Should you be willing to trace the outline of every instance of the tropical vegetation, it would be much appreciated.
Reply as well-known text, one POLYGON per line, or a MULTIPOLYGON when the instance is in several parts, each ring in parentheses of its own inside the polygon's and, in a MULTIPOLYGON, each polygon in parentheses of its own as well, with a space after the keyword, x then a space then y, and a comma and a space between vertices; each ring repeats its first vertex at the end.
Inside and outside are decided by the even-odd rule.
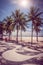
MULTIPOLYGON (((42 11, 41 13, 39 8, 31 7, 30 10, 26 15, 25 17, 25 14, 20 11, 21 10, 17 10, 14 12, 12 12, 12 15, 8 17, 8 16, 1 22, 0 23, 0 36, 3 37, 3 31, 6 31, 6 35, 8 32, 9 36, 9 41, 10 39, 10 37, 12 33, 12 31, 15 31, 16 29, 17 33, 16 40, 18 44, 18 38, 19 34, 18 36, 19 30, 21 31, 20 35, 21 33, 21 43, 22 41, 22 31, 26 31, 27 26, 28 27, 27 24, 27 23, 32 22, 31 30, 32 28, 31 35, 31 46, 33 42, 33 33, 35 30, 36 34, 37 39, 36 37, 38 43, 38 34, 41 30, 42 21, 41 14, 43 14, 43 13, 42 11)), ((28 29, 29 29, 30 28, 28 28, 28 29)))

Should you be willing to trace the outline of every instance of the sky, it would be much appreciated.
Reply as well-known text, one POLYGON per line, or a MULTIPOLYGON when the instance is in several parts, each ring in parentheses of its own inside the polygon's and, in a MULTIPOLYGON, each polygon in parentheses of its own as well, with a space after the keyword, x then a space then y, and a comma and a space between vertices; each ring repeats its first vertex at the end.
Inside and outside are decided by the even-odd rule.
MULTIPOLYGON (((26 14, 31 6, 34 6, 40 8, 41 11, 43 11, 43 0, 27 0, 27 6, 21 4, 23 0, 0 0, 0 21, 1 21, 5 18, 7 17, 5 16, 10 16, 12 13, 13 12, 17 9, 19 9, 26 14)), ((28 30, 27 28, 26 34, 26 36, 28 36, 27 33, 32 32, 31 31, 31 25, 30 23, 30 28, 28 30), (28 31, 29 31, 29 32, 28 32, 28 31)), ((42 37, 43 35, 43 28, 41 28, 42 30, 40 34, 42 37)), ((42 16, 43 16, 43 15, 42 14, 42 16)), ((30 33, 30 35, 31 35, 31 34, 30 33)), ((25 35, 24 34, 24 36, 25 36, 25 35)))

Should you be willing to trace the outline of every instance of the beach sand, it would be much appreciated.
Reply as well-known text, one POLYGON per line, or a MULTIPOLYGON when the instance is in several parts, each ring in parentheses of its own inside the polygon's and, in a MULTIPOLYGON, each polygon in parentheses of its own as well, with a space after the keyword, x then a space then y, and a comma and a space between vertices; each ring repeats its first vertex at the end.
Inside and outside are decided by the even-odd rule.
MULTIPOLYGON (((43 37, 39 37, 39 39, 38 43, 37 43, 36 38, 37 37, 33 37, 33 41, 34 43, 33 46, 36 42, 39 46, 40 44, 41 48, 40 47, 36 49, 38 50, 34 49, 30 48, 32 47, 28 48, 27 46, 22 47, 22 45, 18 45, 15 43, 16 44, 9 42, 4 41, 6 40, 0 41, 0 44, 1 42, 4 44, 1 44, 0 45, 0 50, 1 48, 0 53, 0 65, 39 65, 43 65, 43 47, 42 49, 43 43, 43 37), (4 48, 3 46, 4 45, 4 48), (13 63, 13 61, 14 61, 14 62, 13 63), (21 64, 21 63, 22 63, 23 64, 21 64)), ((22 37, 22 42, 24 43, 27 42, 31 42, 31 37, 22 37)), ((12 40, 16 40, 16 37, 11 37, 12 40)), ((20 43, 21 37, 18 37, 20 43)))
MULTIPOLYGON (((38 42, 36 41, 36 37, 33 37, 33 43, 38 43, 39 45, 43 45, 43 37, 38 37, 38 42)), ((31 37, 22 37, 22 42, 31 42, 31 37)), ((16 40, 16 37, 11 37, 12 40, 16 40)), ((21 41, 21 37, 18 37, 18 40, 21 41)))

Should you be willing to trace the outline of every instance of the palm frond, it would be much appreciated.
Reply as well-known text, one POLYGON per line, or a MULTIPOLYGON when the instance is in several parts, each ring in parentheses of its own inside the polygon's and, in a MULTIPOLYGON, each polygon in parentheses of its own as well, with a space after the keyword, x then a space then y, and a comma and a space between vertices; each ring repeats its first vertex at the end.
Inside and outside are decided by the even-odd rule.
POLYGON ((38 8, 36 8, 35 14, 37 14, 38 13, 40 9, 38 8))
POLYGON ((43 15, 43 12, 40 12, 36 15, 34 16, 37 17, 41 15, 42 13, 43 15))

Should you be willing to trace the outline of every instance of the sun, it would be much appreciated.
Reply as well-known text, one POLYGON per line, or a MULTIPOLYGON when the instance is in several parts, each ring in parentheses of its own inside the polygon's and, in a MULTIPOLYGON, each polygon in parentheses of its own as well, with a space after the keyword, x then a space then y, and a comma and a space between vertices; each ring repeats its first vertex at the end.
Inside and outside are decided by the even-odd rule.
POLYGON ((22 6, 26 7, 28 3, 27 0, 22 0, 21 3, 22 6))
POLYGON ((19 0, 19 5, 23 7, 28 7, 28 0, 19 0))
POLYGON ((21 7, 24 8, 29 8, 34 5, 32 0, 11 0, 11 3, 17 5, 18 8, 18 4, 21 9, 21 7))

